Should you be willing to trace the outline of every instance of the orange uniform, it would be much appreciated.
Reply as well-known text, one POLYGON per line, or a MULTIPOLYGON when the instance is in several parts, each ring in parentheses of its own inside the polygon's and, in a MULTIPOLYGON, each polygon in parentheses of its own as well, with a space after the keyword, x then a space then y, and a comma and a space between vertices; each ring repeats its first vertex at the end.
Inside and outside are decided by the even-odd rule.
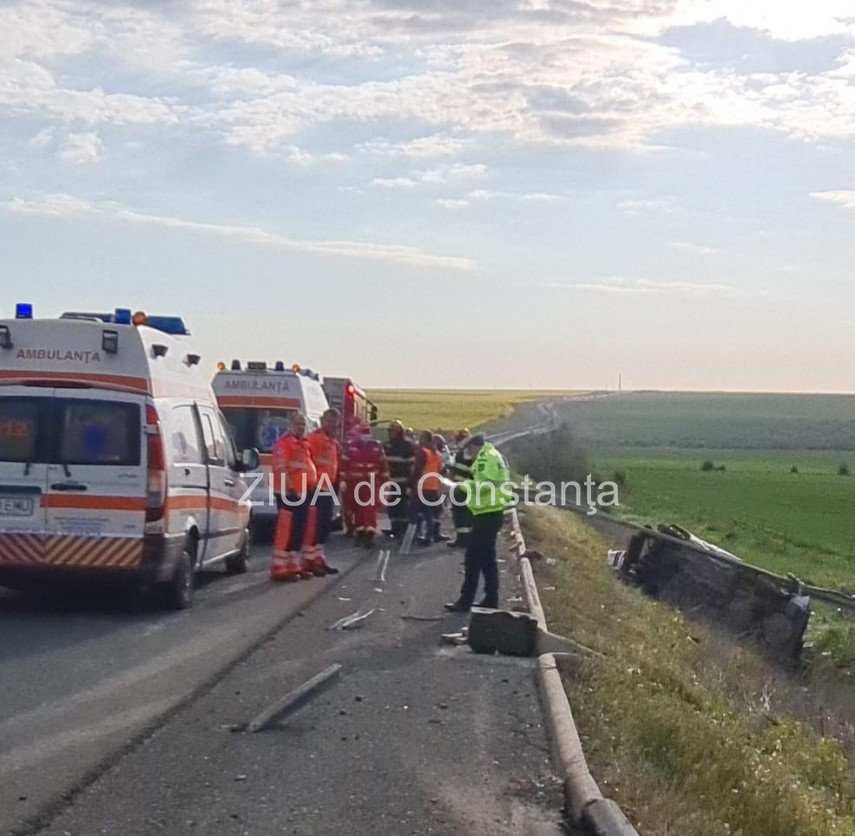
POLYGON ((422 490, 426 493, 430 492, 433 493, 439 492, 441 488, 440 475, 443 465, 441 455, 433 449, 429 448, 421 448, 425 458, 424 464, 421 471, 420 479, 422 490))
POLYGON ((318 472, 307 437, 298 437, 289 432, 281 436, 272 449, 271 464, 276 494, 301 495, 313 491, 318 483, 318 472))
POLYGON ((327 573, 320 565, 316 565, 315 544, 315 510, 312 505, 313 494, 318 484, 318 473, 307 438, 289 432, 283 435, 273 447, 271 464, 273 481, 279 509, 273 547, 270 579, 276 581, 284 580, 291 581, 327 573))
POLYGON ((321 428, 315 430, 306 437, 316 467, 318 484, 328 481, 334 489, 339 481, 340 446, 337 438, 321 428))
POLYGON ((344 506, 344 516, 348 531, 352 531, 360 539, 365 539, 365 545, 370 545, 377 530, 377 505, 380 500, 380 488, 389 481, 389 471, 383 447, 380 442, 367 435, 351 436, 345 446, 342 458, 342 477, 345 483, 344 506))
POLYGON ((311 559, 314 574, 335 573, 326 562, 325 545, 332 527, 333 514, 336 501, 335 492, 338 486, 340 466, 340 447, 338 439, 320 427, 308 435, 307 439, 316 466, 318 477, 318 491, 315 505, 316 521, 314 549, 311 559))

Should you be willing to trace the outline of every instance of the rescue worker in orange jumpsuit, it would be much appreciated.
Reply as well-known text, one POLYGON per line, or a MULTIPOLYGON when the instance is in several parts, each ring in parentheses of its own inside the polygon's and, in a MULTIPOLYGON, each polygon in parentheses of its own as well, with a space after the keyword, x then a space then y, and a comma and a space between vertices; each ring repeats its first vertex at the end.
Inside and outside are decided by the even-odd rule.
POLYGON ((371 549, 377 532, 377 507, 382 502, 381 489, 389 480, 389 470, 383 447, 380 442, 372 437, 370 427, 363 424, 356 433, 352 433, 345 445, 342 458, 342 477, 344 481, 344 500, 345 518, 350 518, 357 543, 371 549))
POLYGON ((311 503, 318 481, 317 469, 305 434, 307 425, 305 415, 296 412, 290 420, 290 431, 282 435, 274 446, 272 452, 272 476, 279 509, 273 547, 270 577, 271 581, 295 581, 301 578, 311 578, 313 574, 312 560, 314 544, 315 512, 311 503))
POLYGON ((419 437, 419 446, 416 453, 411 483, 410 525, 415 524, 417 529, 424 523, 424 535, 418 539, 419 544, 426 546, 444 539, 440 533, 440 512, 442 500, 440 475, 443 469, 442 455, 436 450, 434 436, 431 431, 423 431, 419 437))
POLYGON ((307 439, 317 469, 318 479, 318 487, 315 497, 316 532, 314 550, 312 558, 312 571, 317 575, 336 574, 340 571, 328 564, 325 551, 325 545, 332 527, 333 512, 337 501, 336 492, 339 482, 341 454, 341 449, 338 437, 341 414, 336 408, 330 408, 323 414, 320 427, 307 435, 307 439))

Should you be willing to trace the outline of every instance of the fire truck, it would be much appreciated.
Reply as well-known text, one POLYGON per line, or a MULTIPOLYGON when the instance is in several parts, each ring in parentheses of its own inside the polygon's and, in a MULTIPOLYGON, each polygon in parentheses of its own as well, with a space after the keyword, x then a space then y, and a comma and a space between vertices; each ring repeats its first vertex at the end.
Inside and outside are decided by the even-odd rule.
POLYGON ((339 410, 342 416, 341 427, 342 441, 353 427, 360 424, 376 424, 378 413, 377 406, 369 399, 364 391, 351 378, 333 377, 325 377, 323 384, 323 388, 330 406, 339 410))

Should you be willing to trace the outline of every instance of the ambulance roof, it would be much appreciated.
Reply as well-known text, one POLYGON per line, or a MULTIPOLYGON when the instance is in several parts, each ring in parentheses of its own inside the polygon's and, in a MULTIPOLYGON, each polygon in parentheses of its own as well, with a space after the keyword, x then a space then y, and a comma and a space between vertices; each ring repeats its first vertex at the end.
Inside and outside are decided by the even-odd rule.
POLYGON ((68 318, 50 319, 0 319, 0 385, 45 384, 84 386, 165 397, 212 398, 210 384, 199 365, 200 357, 193 349, 185 330, 177 336, 146 325, 137 326, 102 320, 98 315, 80 315, 68 318))

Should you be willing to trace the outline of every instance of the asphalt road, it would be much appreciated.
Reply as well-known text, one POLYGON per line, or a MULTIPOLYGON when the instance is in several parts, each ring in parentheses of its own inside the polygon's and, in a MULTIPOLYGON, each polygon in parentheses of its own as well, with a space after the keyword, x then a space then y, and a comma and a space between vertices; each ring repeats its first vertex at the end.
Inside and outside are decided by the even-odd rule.
MULTIPOLYGON (((138 594, 102 592, 45 598, 4 591, 0 593, 0 834, 28 830, 60 808, 74 791, 115 759, 123 749, 201 691, 333 581, 331 577, 306 581, 285 588, 272 586, 267 579, 268 546, 258 546, 250 573, 231 577, 214 572, 201 576, 193 609, 174 613, 153 610, 138 594)), ((349 547, 336 553, 334 562, 343 568, 353 567, 365 553, 349 547)))
MULTIPOLYGON (((554 834, 560 832, 561 791, 551 766, 531 661, 477 656, 466 647, 443 646, 440 634, 462 627, 466 617, 442 614, 442 602, 454 598, 460 582, 460 554, 438 545, 406 556, 392 555, 385 582, 378 582, 373 554, 344 576, 325 580, 329 587, 309 605, 314 582, 271 589, 260 570, 240 579, 218 579, 203 587, 195 610, 173 616, 73 608, 60 614, 4 602, 0 616, 28 645, 3 653, 1 700, 17 710, 0 728, 0 808, 8 830, 10 806, 17 822, 50 799, 45 787, 72 787, 75 759, 77 780, 96 762, 100 772, 29 831, 52 834, 342 834, 554 834), (339 677, 281 725, 256 734, 238 731, 263 709, 334 662, 343 666, 339 677), (259 642, 289 612, 300 612, 216 682, 210 682, 225 661, 259 642), (343 616, 374 609, 358 630, 329 630, 343 616), (28 708, 26 677, 36 682, 38 706, 28 708), (156 718, 177 704, 165 721, 156 718)), ((513 606, 517 593, 513 572, 503 570, 503 598, 513 606)), ((352 552, 336 559, 354 565, 352 552)))

